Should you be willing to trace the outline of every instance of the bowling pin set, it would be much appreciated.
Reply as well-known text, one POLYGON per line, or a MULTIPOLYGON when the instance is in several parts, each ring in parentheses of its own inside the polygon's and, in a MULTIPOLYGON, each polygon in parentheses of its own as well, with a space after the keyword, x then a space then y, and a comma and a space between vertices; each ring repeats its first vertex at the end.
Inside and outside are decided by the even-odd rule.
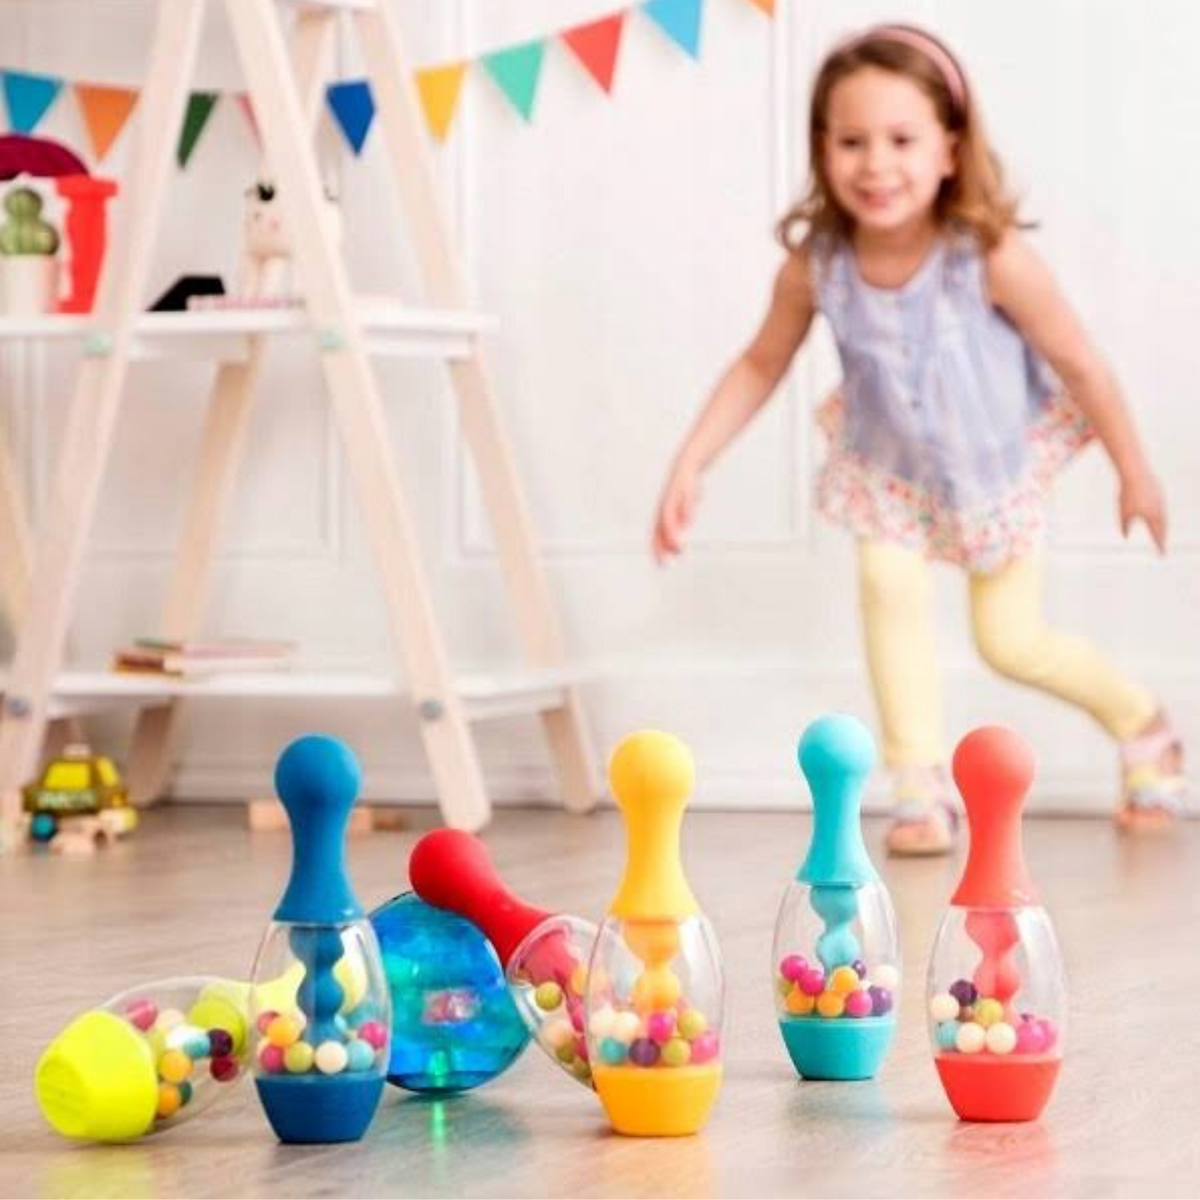
MULTIPOLYGON (((170 979, 122 993, 72 1022, 47 1048, 36 1068, 35 1090, 52 1127, 71 1138, 124 1142, 185 1121, 250 1073, 271 1127, 282 1142, 339 1142, 360 1139, 376 1111, 386 1081, 420 1093, 462 1092, 498 1076, 534 1040, 561 1069, 596 1093, 615 1131, 636 1136, 687 1135, 704 1126, 720 1088, 723 1071, 724 980, 717 938, 691 890, 680 862, 679 829, 695 775, 690 752, 669 734, 647 731, 626 737, 613 754, 609 778, 628 834, 625 871, 600 928, 580 917, 543 911, 515 897, 499 879, 479 838, 453 830, 435 830, 415 844, 408 867, 413 889, 364 916, 345 871, 344 831, 361 782, 358 764, 342 742, 311 735, 286 748, 274 778, 293 830, 293 866, 287 887, 264 936, 248 983, 205 977, 170 979)), ((964 1120, 1016 1121, 1037 1118, 1054 1090, 1064 1048, 1065 984, 1053 928, 1036 898, 1022 859, 1020 813, 1033 777, 1033 756, 1017 734, 984 727, 961 741, 952 764, 972 832, 966 866, 934 944, 927 984, 927 1013, 935 1066, 952 1108, 964 1120)), ((813 796, 811 844, 780 906, 774 937, 771 986, 784 1047, 802 1078, 865 1080, 877 1074, 894 1039, 901 981, 899 940, 891 900, 863 844, 859 805, 876 753, 868 731, 853 718, 832 714, 812 723, 799 742, 799 764, 813 796)))

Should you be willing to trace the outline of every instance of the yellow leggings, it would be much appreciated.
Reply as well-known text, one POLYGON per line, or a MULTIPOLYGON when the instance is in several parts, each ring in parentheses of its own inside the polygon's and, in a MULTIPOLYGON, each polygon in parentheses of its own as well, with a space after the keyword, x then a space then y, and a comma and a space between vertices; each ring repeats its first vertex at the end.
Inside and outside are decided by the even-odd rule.
MULTIPOLYGON (((859 542, 860 591, 868 664, 882 729, 884 762, 889 766, 938 764, 945 761, 940 689, 935 659, 931 567, 919 553, 891 543, 859 542)), ((1035 555, 1012 562, 995 574, 969 574, 969 592, 972 633, 981 658, 1000 674, 1059 697, 1090 713, 1114 738, 1127 739, 1141 732, 1154 718, 1158 706, 1150 694, 1129 680, 1087 641, 1052 630, 1041 613, 1041 562, 1035 555)))

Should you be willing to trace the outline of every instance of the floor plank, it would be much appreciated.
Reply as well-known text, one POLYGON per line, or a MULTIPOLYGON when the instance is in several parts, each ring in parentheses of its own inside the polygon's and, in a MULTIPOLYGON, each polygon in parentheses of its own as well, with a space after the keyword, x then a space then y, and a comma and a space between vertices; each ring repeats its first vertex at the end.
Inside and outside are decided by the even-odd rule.
MULTIPOLYGON (((61 1142, 43 1125, 31 1099, 32 1067, 43 1044, 75 1012, 137 982, 197 970, 244 976, 287 872, 286 835, 248 835, 236 808, 179 806, 154 810, 131 840, 89 861, 29 856, 0 862, 5 1003, 0 1014, 0 1194, 7 1196, 418 1196, 785 1196, 1191 1195, 1200 1190, 1196 1087, 1200 1064, 1200 961, 1195 942, 1200 920, 1200 823, 1190 823, 1170 840, 1124 841, 1103 822, 1039 820, 1027 826, 1028 859, 1066 951, 1071 1000, 1068 1057, 1056 1095, 1042 1121, 1024 1126, 970 1126, 955 1121, 936 1080, 920 1015, 927 953, 959 866, 953 861, 883 863, 904 936, 905 990, 897 1045, 880 1079, 864 1084, 802 1084, 795 1078, 775 1027, 767 977, 776 905, 807 843, 808 819, 788 814, 692 813, 685 826, 685 861, 694 889, 717 926, 730 978, 726 1081, 710 1126, 700 1137, 659 1142, 611 1136, 593 1096, 565 1080, 532 1049, 507 1075, 474 1093, 435 1103, 391 1089, 364 1142, 350 1147, 289 1148, 275 1143, 249 1086, 173 1133, 128 1147, 86 1147, 61 1142)), ((512 887, 541 905, 598 917, 617 882, 623 845, 619 820, 611 811, 580 819, 541 811, 502 811, 486 837, 512 887)), ((414 810, 409 830, 353 839, 349 855, 361 900, 370 907, 404 889, 407 849, 434 816, 414 810)))

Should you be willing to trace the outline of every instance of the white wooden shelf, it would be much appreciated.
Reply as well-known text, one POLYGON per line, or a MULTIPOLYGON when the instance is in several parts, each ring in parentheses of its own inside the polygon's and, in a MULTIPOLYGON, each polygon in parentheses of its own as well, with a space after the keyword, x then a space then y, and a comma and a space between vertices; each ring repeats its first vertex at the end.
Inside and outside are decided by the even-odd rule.
MULTIPOLYGON (((83 715, 116 708, 145 706, 170 699, 212 700, 279 699, 324 700, 349 699, 416 700, 403 683, 395 678, 363 672, 310 669, 285 669, 256 672, 238 672, 189 678, 118 672, 99 668, 62 671, 55 679, 50 710, 51 718, 83 715)), ((469 719, 476 720, 547 711, 562 705, 564 690, 581 682, 590 673, 566 668, 515 668, 509 670, 461 674, 455 681, 469 719)))
MULTIPOLYGON (((237 362, 247 357, 250 335, 296 335, 314 332, 304 309, 264 307, 177 312, 145 312, 136 321, 132 358, 140 360, 188 358, 237 362)), ((448 359, 462 359, 471 356, 477 336, 494 332, 499 326, 495 316, 473 312, 414 308, 387 297, 357 299, 354 308, 365 334, 369 352, 382 356, 448 359)), ((95 314, 53 314, 26 318, 0 317, 0 341, 27 341, 84 340, 105 331, 95 314)))

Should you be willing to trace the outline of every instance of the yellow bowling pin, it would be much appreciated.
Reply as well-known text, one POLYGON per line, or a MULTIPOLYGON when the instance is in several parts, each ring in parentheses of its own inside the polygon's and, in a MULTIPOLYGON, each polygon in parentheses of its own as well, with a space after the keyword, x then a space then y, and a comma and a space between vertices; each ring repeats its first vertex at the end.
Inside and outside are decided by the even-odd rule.
POLYGON ((686 746, 670 734, 643 730, 624 739, 615 751, 609 767, 610 784, 624 818, 627 835, 627 859, 623 879, 602 926, 591 957, 586 994, 586 1036, 594 1084, 615 1130, 644 1137, 694 1134, 704 1125, 721 1084, 722 1066, 723 975, 716 938, 689 887, 680 862, 679 835, 684 808, 694 785, 694 763, 686 746))

